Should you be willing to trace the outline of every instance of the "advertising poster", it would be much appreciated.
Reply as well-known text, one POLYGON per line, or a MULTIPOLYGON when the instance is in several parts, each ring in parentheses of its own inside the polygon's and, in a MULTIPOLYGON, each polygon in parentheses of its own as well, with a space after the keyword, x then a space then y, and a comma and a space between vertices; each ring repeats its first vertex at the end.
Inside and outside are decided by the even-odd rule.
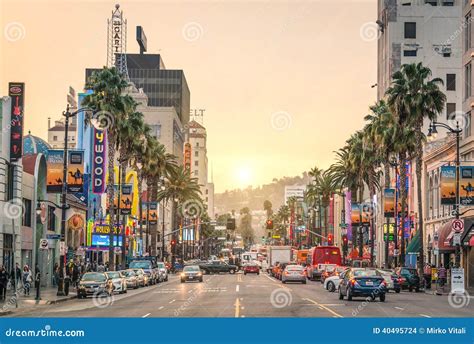
POLYGON ((462 205, 470 205, 474 204, 474 167, 470 166, 461 166, 460 169, 460 201, 462 205))
POLYGON ((383 225, 384 235, 384 241, 386 241, 387 239, 387 226, 388 228, 388 239, 390 241, 394 241, 394 237, 395 225, 394 223, 390 223, 388 226, 386 223, 383 225))
POLYGON ((347 236, 349 241, 352 241, 352 230, 351 211, 351 199, 352 195, 351 191, 347 191, 345 194, 345 222, 347 225, 347 236))
POLYGON ((361 204, 362 214, 362 224, 366 225, 370 223, 371 218, 373 217, 373 206, 369 203, 363 203, 361 204))
POLYGON ((121 188, 120 203, 120 211, 121 215, 130 215, 133 201, 133 185, 131 184, 122 184, 121 188))
POLYGON ((8 93, 12 100, 11 105, 11 111, 10 144, 10 161, 16 161, 20 159, 22 155, 23 135, 24 105, 25 83, 10 82, 9 85, 9 93, 8 93))
POLYGON ((149 212, 148 216, 149 214, 148 221, 149 219, 149 224, 153 225, 157 224, 158 218, 158 213, 157 211, 158 207, 158 203, 156 202, 151 202, 148 204, 149 212))
POLYGON ((84 178, 84 151, 69 151, 68 154, 67 184, 68 192, 73 193, 79 193, 83 192, 84 178))
POLYGON ((142 224, 146 224, 147 218, 148 203, 144 202, 142 202, 142 207, 141 220, 142 224))
POLYGON ((191 169, 191 144, 189 143, 185 143, 184 148, 184 165, 185 169, 190 171, 191 169))
POLYGON ((351 206, 351 222, 353 226, 359 226, 360 224, 361 219, 360 216, 361 216, 360 209, 360 204, 358 203, 352 203, 351 206))
POLYGON ((62 182, 63 175, 63 166, 64 150, 48 150, 47 161, 47 193, 62 193, 63 181, 62 182))
POLYGON ((395 189, 384 189, 384 205, 383 203, 384 209, 384 217, 391 217, 393 218, 395 214, 395 189))
POLYGON ((441 205, 451 205, 455 204, 456 199, 455 194, 455 184, 456 168, 453 166, 441 166, 441 205))
POLYGON ((103 194, 105 191, 106 179, 105 181, 106 171, 106 149, 107 151, 106 131, 94 128, 93 135, 94 140, 93 143, 93 153, 92 176, 92 192, 95 194, 103 194))

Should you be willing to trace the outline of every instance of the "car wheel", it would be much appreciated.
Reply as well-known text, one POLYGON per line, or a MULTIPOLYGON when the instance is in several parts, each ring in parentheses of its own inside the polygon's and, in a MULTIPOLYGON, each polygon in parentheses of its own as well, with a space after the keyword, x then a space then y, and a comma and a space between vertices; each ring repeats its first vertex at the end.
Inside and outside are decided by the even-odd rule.
POLYGON ((306 284, 307 283, 306 279, 301 282, 304 284, 306 284))
POLYGON ((167 275, 164 281, 168 281, 168 277, 167 275))
POLYGON ((411 292, 413 291, 413 288, 411 287, 408 288, 410 293, 411 292))
POLYGON ((352 301, 352 295, 349 287, 348 289, 347 287, 346 294, 348 301, 352 301))
POLYGON ((245 275, 248 273, 244 272, 244 276, 245 275))
POLYGON ((335 290, 335 284, 331 281, 330 280, 327 284, 327 290, 331 292, 334 292, 335 290))
POLYGON ((344 298, 344 294, 343 296, 342 291, 340 288, 339 293, 339 300, 343 300, 344 298))
POLYGON ((199 281, 199 282, 203 282, 203 281, 202 277, 199 281))
POLYGON ((183 280, 181 280, 181 283, 185 283, 185 281, 183 280))
POLYGON ((281 281, 283 282, 281 283, 286 284, 286 281, 284 280, 281 281))
POLYGON ((379 298, 381 302, 385 302, 386 295, 384 294, 380 294, 379 298))
POLYGON ((399 289, 395 289, 396 294, 397 293, 400 293, 402 291, 399 289))
POLYGON ((257 272, 257 275, 259 275, 259 272, 257 272))
POLYGON ((417 286, 415 289, 415 292, 419 292, 420 290, 419 286, 418 288, 417 286))
POLYGON ((234 274, 235 272, 234 268, 233 270, 232 268, 230 271, 230 274, 234 274))

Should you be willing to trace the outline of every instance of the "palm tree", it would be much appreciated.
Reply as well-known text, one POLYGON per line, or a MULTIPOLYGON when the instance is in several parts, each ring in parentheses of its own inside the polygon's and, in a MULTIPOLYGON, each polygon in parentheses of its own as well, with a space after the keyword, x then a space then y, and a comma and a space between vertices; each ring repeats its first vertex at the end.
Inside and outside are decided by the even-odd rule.
MULTIPOLYGON (((418 227, 420 239, 419 264, 420 273, 422 272, 424 264, 424 246, 422 192, 421 182, 422 176, 422 163, 423 147, 422 143, 426 140, 422 129, 425 118, 434 121, 443 109, 446 101, 446 97, 439 87, 443 82, 440 78, 431 79, 431 70, 420 63, 416 64, 404 64, 398 72, 394 73, 391 87, 387 90, 388 102, 389 107, 397 118, 400 125, 411 128, 415 131, 415 138, 417 142, 415 149, 417 189, 418 209, 418 227)), ((404 221, 403 215, 405 210, 402 204, 402 221, 404 221)), ((402 167, 405 167, 405 162, 401 160, 402 167)), ((402 242, 404 245, 404 238, 402 233, 402 242)), ((405 259, 402 255, 402 263, 405 259)))
MULTIPOLYGON (((91 90, 93 92, 85 97, 82 105, 93 110, 93 112, 97 114, 97 118, 107 132, 108 144, 108 171, 107 190, 108 204, 110 204, 109 213, 109 222, 110 226, 109 237, 109 268, 115 269, 114 258, 113 236, 114 228, 114 172, 115 150, 119 133, 118 128, 126 119, 127 110, 131 103, 130 97, 121 95, 128 85, 127 81, 118 71, 115 67, 109 68, 105 67, 101 70, 93 73, 84 88, 91 90)), ((92 119, 91 114, 86 114, 86 124, 90 123, 92 119)))

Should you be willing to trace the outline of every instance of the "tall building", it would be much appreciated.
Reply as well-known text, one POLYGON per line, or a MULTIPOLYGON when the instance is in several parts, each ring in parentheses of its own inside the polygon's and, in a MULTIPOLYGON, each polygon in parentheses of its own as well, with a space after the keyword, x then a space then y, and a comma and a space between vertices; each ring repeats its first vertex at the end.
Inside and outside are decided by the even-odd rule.
POLYGON ((191 147, 191 176, 197 179, 201 189, 202 197, 207 206, 208 212, 211 218, 214 218, 214 183, 208 179, 208 168, 207 145, 207 135, 206 128, 202 125, 194 120, 189 122, 189 131, 188 136, 191 147))
MULTIPOLYGON (((53 126, 51 126, 51 120, 49 117, 48 122, 48 143, 52 149, 63 149, 65 140, 64 136, 65 130, 65 124, 63 120, 59 120, 55 121, 53 126)), ((68 148, 75 148, 77 139, 77 129, 75 124, 70 124, 68 130, 68 148)))

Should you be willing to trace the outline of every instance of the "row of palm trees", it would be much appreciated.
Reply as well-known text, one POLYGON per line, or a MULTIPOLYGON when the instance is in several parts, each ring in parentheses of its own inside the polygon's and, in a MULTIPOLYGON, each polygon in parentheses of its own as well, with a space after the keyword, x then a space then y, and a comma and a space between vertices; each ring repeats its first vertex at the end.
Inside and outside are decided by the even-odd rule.
MULTIPOLYGON (((328 193, 344 190, 351 190, 361 204, 364 200, 364 192, 366 187, 372 201, 375 194, 381 187, 390 188, 390 165, 399 166, 400 204, 401 202, 400 228, 405 228, 405 219, 407 215, 407 189, 406 180, 408 163, 415 161, 417 202, 417 227, 420 237, 419 266, 421 270, 424 264, 422 185, 422 172, 423 144, 426 138, 422 130, 425 119, 433 121, 443 109, 446 101, 446 96, 440 89, 441 79, 431 77, 431 70, 420 63, 402 65, 400 70, 393 74, 391 86, 387 89, 384 99, 380 100, 370 107, 370 112, 365 118, 366 123, 364 127, 352 134, 343 147, 336 152, 336 161, 327 171, 313 170, 314 185, 307 191, 310 197, 322 196, 327 200, 328 193), (329 184, 326 189, 326 177, 329 184)), ((400 263, 404 265, 405 241, 402 239, 400 249, 400 263)))
MULTIPOLYGON (((177 214, 180 206, 186 201, 192 200, 201 205, 203 204, 197 179, 190 176, 189 170, 178 164, 175 156, 166 152, 165 148, 152 133, 150 126, 145 123, 144 115, 137 110, 138 103, 127 93, 131 90, 131 86, 127 80, 115 67, 109 68, 105 67, 99 71, 93 73, 84 87, 92 92, 85 97, 82 105, 92 110, 86 117, 86 125, 95 120, 107 132, 108 140, 108 167, 107 192, 108 204, 113 204, 115 179, 114 167, 118 161, 121 173, 120 179, 124 181, 128 167, 137 172, 139 199, 139 213, 141 218, 143 205, 142 200, 143 186, 146 185, 147 193, 147 202, 172 201, 173 229, 177 228, 177 214)), ((146 249, 149 254, 156 256, 157 224, 151 229, 151 251, 147 241, 146 249)), ((113 206, 109 208, 109 221, 113 222, 115 211, 113 206)), ((109 249, 109 257, 113 257, 112 239, 109 249)), ((204 216, 204 212, 198 215, 204 216)), ((140 226, 140 237, 142 233, 140 226)))

